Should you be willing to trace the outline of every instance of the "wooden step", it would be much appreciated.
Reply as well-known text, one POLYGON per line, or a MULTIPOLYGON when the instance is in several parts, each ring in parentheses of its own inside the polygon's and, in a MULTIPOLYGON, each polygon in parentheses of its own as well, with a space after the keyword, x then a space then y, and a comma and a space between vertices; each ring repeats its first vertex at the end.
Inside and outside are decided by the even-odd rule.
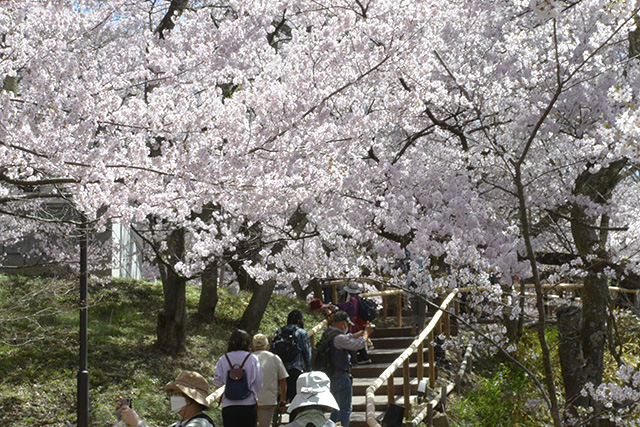
POLYGON ((394 348, 398 349, 400 348, 405 349, 415 340, 415 336, 404 336, 382 337, 375 337, 375 335, 371 337, 371 340, 376 349, 380 349, 387 348, 385 349, 394 348))
MULTIPOLYGON (((357 365, 352 368, 352 376, 355 378, 369 378, 376 379, 388 368, 389 364, 387 363, 373 363, 365 365, 357 365)), ((409 365, 409 377, 417 377, 417 363, 411 362, 409 365)), ((394 377, 403 377, 403 371, 401 367, 400 369, 395 370, 394 377)), ((428 376, 428 368, 429 364, 425 361, 424 366, 424 376, 428 376)))
MULTIPOLYGON (((372 350, 368 350, 368 353, 373 363, 385 363, 389 364, 396 360, 404 351, 407 348, 386 348, 380 349, 376 348, 372 350)), ((417 351, 411 355, 410 360, 413 362, 417 361, 417 351)), ((424 355, 424 360, 427 360, 428 356, 428 349, 425 348, 423 353, 424 355)))
POLYGON ((413 336, 412 328, 410 327, 403 327, 375 328, 372 338, 398 337, 402 337, 413 336))
MULTIPOLYGON (((353 396, 365 396, 367 388, 372 385, 376 378, 353 378, 353 396)), ((403 391, 404 380, 403 377, 397 378, 394 377, 394 396, 402 395, 403 391)), ((418 382, 417 378, 410 378, 410 383, 411 395, 416 395, 417 391, 418 382)), ((375 393, 377 395, 387 395, 387 386, 385 382, 375 393)))

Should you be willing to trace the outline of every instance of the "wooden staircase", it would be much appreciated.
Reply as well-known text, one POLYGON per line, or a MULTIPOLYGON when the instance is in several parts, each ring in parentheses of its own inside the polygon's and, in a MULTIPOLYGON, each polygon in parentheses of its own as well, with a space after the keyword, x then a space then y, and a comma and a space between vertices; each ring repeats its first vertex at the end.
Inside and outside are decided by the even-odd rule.
MULTIPOLYGON (((377 328, 371 338, 374 348, 367 351, 373 363, 364 365, 360 364, 352 368, 353 384, 353 399, 352 403, 353 409, 350 422, 350 427, 363 427, 367 426, 365 419, 365 391, 412 342, 415 338, 410 327, 389 327, 387 328, 377 328)), ((386 411, 388 399, 386 387, 382 387, 376 391, 375 402, 376 414, 381 415, 386 411)), ((396 399, 395 404, 403 405, 402 399, 404 383, 401 370, 397 370, 394 377, 394 394, 396 399)), ((417 356, 415 352, 410 361, 410 387, 412 396, 417 395, 417 356)), ((427 354, 425 350, 425 376, 427 371, 427 354)))

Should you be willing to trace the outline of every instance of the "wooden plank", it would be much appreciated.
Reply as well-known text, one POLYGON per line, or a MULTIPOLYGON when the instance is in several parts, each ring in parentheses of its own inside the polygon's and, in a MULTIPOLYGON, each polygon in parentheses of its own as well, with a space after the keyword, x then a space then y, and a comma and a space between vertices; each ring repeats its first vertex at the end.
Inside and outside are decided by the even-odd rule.
POLYGON ((404 380, 403 389, 405 412, 405 417, 410 418, 411 412, 411 403, 410 399, 411 397, 409 367, 409 361, 407 358, 403 363, 403 374, 404 380))

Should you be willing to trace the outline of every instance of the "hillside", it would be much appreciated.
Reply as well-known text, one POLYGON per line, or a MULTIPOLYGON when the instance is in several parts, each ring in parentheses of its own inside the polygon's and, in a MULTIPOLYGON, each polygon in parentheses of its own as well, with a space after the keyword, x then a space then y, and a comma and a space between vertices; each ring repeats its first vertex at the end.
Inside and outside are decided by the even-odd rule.
MULTIPOLYGON (((211 382, 216 361, 225 351, 228 339, 248 302, 249 294, 234 296, 221 288, 216 322, 208 324, 197 321, 194 316, 199 295, 199 287, 189 284, 187 289, 188 325, 187 353, 179 357, 168 357, 154 347, 157 314, 163 300, 161 283, 126 281, 91 281, 90 286, 89 333, 90 415, 92 426, 114 425, 113 408, 119 396, 132 396, 134 408, 152 425, 168 425, 177 419, 169 410, 162 387, 183 369, 198 370, 211 382)), ((0 276, 0 370, 3 374, 0 380, 0 424, 18 427, 35 426, 61 426, 76 425, 76 379, 78 367, 78 294, 76 281, 58 279, 0 276)), ((261 331, 270 336, 286 319, 287 312, 295 308, 302 310, 309 326, 321 320, 309 314, 306 303, 274 294, 262 323, 261 331)), ((208 413, 216 420, 221 420, 218 408, 208 413)))

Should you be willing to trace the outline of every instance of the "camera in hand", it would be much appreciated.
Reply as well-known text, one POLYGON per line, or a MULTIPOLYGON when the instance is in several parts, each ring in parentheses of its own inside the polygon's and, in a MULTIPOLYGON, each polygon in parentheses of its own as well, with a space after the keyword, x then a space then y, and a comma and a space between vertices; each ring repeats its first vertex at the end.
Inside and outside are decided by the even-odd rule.
POLYGON ((116 412, 117 417, 120 418, 120 413, 121 415, 122 408, 126 406, 131 408, 132 406, 132 399, 129 397, 125 397, 127 398, 120 398, 120 403, 116 412))

